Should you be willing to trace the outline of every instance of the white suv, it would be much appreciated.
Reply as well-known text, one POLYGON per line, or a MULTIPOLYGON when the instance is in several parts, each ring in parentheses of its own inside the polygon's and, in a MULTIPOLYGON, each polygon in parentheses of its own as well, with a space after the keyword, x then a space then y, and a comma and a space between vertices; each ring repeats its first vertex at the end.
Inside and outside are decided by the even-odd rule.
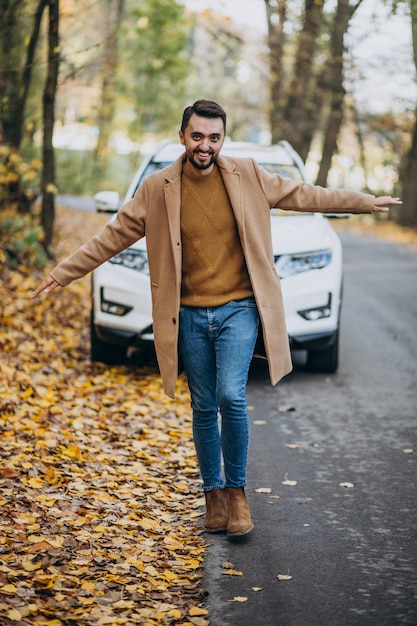
MULTIPOLYGON (((281 279, 288 333, 292 350, 307 350, 307 368, 313 371, 334 373, 338 366, 342 279, 342 252, 339 238, 327 219, 319 213, 301 213, 273 210, 271 214, 272 239, 276 269, 281 279)), ((123 362, 129 348, 153 344, 152 310, 145 237, 92 272, 91 360, 114 364, 123 362)), ((256 144, 225 141, 221 155, 237 157, 251 157, 269 171, 301 181, 306 179, 302 160, 286 141, 271 147, 263 147, 256 144)), ((146 176, 171 164, 185 149, 179 143, 163 142, 150 157, 146 159, 135 175, 124 200, 131 198, 146 176)), ((96 211, 115 213, 119 207, 119 197, 116 192, 102 191, 95 195, 96 211)))

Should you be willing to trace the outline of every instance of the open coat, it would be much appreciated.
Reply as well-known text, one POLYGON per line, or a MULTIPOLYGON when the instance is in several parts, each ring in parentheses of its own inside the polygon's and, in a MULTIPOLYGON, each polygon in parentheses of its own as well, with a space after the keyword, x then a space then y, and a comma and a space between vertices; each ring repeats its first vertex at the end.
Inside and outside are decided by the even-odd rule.
MULTIPOLYGON (((170 166, 146 178, 132 199, 121 208, 116 218, 53 270, 50 274, 60 285, 64 286, 90 272, 116 254, 146 235, 153 309, 153 322, 156 353, 165 391, 168 396, 174 397, 176 379, 178 375, 178 335, 182 266, 182 252, 180 222, 182 157, 170 166)), ((275 271, 270 228, 270 208, 277 207, 286 210, 312 211, 335 213, 372 213, 374 206, 375 196, 344 190, 327 189, 294 181, 266 171, 251 159, 234 159, 219 156, 217 162, 233 209, 250 278, 260 317, 266 356, 268 360, 271 383, 275 384, 292 369, 279 277, 275 271)))

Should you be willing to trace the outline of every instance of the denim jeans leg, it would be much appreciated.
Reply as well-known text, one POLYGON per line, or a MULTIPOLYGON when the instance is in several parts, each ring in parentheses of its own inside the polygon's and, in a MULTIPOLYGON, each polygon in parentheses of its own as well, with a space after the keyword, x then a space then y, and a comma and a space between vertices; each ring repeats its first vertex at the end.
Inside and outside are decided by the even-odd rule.
POLYGON ((214 344, 210 335, 206 308, 181 307, 180 316, 179 350, 187 376, 191 397, 191 404, 193 415, 193 435, 204 491, 224 487, 221 468, 221 448, 218 409, 216 401, 216 372, 214 344))
POLYGON ((217 397, 217 402, 221 416, 221 437, 226 487, 238 488, 246 485, 246 472, 249 446, 250 424, 247 408, 246 389, 249 369, 252 358, 258 330, 259 318, 257 308, 253 297, 245 300, 228 302, 218 313, 223 316, 221 328, 216 341, 217 397))
POLYGON ((211 489, 225 485, 221 473, 221 460, 222 452, 225 466, 226 487, 240 487, 246 485, 246 470, 249 441, 249 421, 246 403, 246 387, 249 368, 257 335, 259 318, 254 298, 250 298, 217 307, 205 309, 186 307, 181 307, 180 326, 180 353, 183 360, 188 379, 191 394, 193 414, 193 433, 204 489, 211 489), (219 410, 221 415, 221 436, 218 422, 219 410))

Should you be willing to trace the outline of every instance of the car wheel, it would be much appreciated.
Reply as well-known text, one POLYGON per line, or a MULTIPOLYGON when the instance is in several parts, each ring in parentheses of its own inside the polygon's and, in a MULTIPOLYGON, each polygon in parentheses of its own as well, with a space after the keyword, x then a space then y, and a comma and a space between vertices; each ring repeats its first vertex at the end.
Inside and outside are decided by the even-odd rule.
POLYGON ((308 351, 307 360, 307 364, 306 366, 309 371, 325 373, 334 373, 338 370, 339 354, 339 330, 338 330, 333 343, 329 347, 322 349, 312 349, 308 351))
POLYGON ((116 365, 123 364, 126 360, 127 354, 127 350, 125 346, 119 346, 103 342, 97 335, 93 321, 91 318, 90 329, 90 348, 91 360, 94 362, 100 362, 109 365, 116 365))

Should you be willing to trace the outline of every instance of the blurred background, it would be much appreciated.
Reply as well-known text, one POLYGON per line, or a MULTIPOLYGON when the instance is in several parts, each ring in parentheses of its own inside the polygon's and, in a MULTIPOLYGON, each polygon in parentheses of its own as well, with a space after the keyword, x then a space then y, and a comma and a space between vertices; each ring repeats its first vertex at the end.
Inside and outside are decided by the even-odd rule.
POLYGON ((124 193, 141 159, 164 138, 176 138, 183 108, 200 98, 217 100, 228 112, 228 135, 234 140, 248 140, 267 145, 286 139, 305 160, 310 181, 325 186, 347 187, 373 193, 401 195, 405 205, 389 215, 402 226, 417 227, 417 154, 416 121, 417 9, 413 0, 238 0, 83 0, 4 0, 0 7, 0 208, 4 210, 14 203, 20 212, 31 211, 35 198, 41 198, 41 220, 47 246, 52 240, 56 193, 89 196, 104 188, 124 193))

